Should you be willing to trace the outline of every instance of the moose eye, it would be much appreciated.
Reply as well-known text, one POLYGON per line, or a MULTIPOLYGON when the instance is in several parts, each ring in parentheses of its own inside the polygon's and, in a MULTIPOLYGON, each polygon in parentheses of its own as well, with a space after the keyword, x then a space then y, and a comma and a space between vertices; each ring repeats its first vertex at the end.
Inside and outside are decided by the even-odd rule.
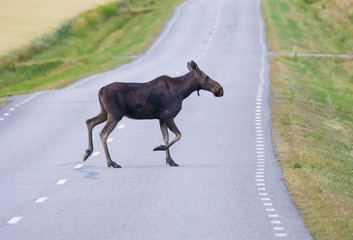
POLYGON ((206 76, 205 80, 208 81, 209 80, 209 76, 206 75, 206 76))

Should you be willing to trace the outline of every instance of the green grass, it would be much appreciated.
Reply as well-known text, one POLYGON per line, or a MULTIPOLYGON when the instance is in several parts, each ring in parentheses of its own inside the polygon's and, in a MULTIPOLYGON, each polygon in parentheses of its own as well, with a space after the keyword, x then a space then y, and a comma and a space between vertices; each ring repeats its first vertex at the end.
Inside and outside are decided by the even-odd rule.
MULTIPOLYGON (((353 235, 353 106, 353 59, 301 57, 284 57, 280 55, 270 57, 271 100, 272 104, 273 140, 275 147, 276 156, 283 170, 283 177, 297 206, 303 213, 306 224, 315 239, 352 239, 353 235)), ((264 0, 263 8, 266 24, 266 35, 270 42, 270 51, 287 52, 292 50, 294 46, 298 46, 300 52, 341 53, 352 53, 353 43, 353 30, 350 12, 336 1, 294 0, 290 2, 282 0, 264 0)))
POLYGON ((294 46, 298 47, 299 52, 325 53, 353 53, 353 30, 352 26, 353 12, 350 6, 351 11, 347 11, 348 7, 335 5, 335 1, 331 0, 313 1, 300 0, 286 1, 281 0, 277 1, 271 0, 265 0, 264 9, 266 13, 269 24, 266 25, 267 35, 271 36, 269 47, 276 52, 285 51, 292 51, 294 46))
POLYGON ((160 32, 165 22, 172 15, 173 7, 182 2, 182 0, 143 0, 137 1, 121 0, 82 13, 76 18, 69 21, 63 25, 54 33, 37 40, 31 46, 24 49, 15 51, 8 56, 0 59, 0 96, 5 96, 46 89, 60 88, 80 78, 96 73, 111 69, 132 60, 121 56, 141 55, 151 44, 155 38, 160 32))
POLYGON ((283 170, 283 177, 289 188, 295 202, 302 211, 312 235, 318 239, 351 239, 353 232, 353 143, 353 87, 346 75, 353 66, 353 60, 331 59, 303 58, 292 59, 288 58, 273 58, 271 62, 271 95, 273 115, 274 139, 277 157, 283 170), (295 92, 295 98, 283 93, 289 89, 295 92))

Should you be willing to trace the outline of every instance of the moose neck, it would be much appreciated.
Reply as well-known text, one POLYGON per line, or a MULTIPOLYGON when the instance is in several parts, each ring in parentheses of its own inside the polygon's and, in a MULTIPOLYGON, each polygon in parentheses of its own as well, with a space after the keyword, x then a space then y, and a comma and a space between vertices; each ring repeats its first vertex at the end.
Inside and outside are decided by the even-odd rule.
POLYGON ((195 91, 200 89, 196 80, 196 77, 194 72, 190 72, 180 77, 175 78, 176 91, 178 92, 179 96, 183 97, 181 98, 183 99, 187 98, 189 95, 195 91))

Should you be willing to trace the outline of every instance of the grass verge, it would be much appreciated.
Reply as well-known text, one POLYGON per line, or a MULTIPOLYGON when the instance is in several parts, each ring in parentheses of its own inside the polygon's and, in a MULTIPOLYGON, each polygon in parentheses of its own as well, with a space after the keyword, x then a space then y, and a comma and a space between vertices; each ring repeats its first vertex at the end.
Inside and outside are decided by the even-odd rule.
MULTIPOLYGON (((271 71, 270 69, 273 135, 276 156, 283 170, 283 177, 297 206, 303 213, 306 223, 313 237, 317 239, 352 239, 353 235, 353 115, 353 59, 298 57, 293 58, 278 55, 270 57, 271 71)), ((278 52, 292 50, 295 45, 303 52, 340 53, 352 53, 353 39, 352 17, 353 13, 347 6, 342 5, 342 1, 333 1, 295 0, 290 3, 283 0, 265 0, 262 5, 266 23, 266 33, 270 43, 270 50, 278 52)))
POLYGON ((0 97, 5 96, 47 89, 60 88, 80 78, 99 72, 114 68, 120 64, 128 63, 131 59, 120 57, 142 54, 151 44, 173 12, 173 7, 182 2, 182 0, 143 0, 137 1, 121 0, 116 2, 107 4, 85 12, 61 26, 55 33, 37 40, 29 47, 16 51, 9 55, 0 59, 0 97))
POLYGON ((269 45, 270 49, 277 52, 291 52, 296 45, 299 52, 310 53, 330 53, 337 54, 342 53, 349 54, 353 54, 353 26, 353 5, 351 0, 344 1, 328 0, 294 0, 290 2, 281 0, 276 1, 272 0, 264 0, 263 8, 266 19, 266 34, 269 38, 269 45))
POLYGON ((0 100, 0 107, 1 107, 7 104, 8 102, 9 101, 4 101, 0 100))

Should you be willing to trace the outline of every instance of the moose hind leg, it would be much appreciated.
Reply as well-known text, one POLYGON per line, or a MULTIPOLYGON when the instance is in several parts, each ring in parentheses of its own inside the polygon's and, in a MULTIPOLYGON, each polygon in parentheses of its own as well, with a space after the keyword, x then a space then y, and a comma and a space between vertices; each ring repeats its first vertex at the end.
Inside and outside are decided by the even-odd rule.
POLYGON ((96 116, 90 119, 86 120, 86 122, 88 133, 88 147, 85 152, 83 159, 83 161, 87 160, 88 157, 92 154, 93 150, 93 144, 92 135, 92 131, 95 126, 104 122, 108 119, 107 118, 106 112, 103 111, 96 116))
POLYGON ((106 124, 100 134, 100 136, 103 146, 105 154, 108 167, 121 168, 121 166, 117 164, 113 161, 111 159, 107 144, 107 139, 109 135, 114 129, 121 118, 118 120, 117 120, 113 118, 108 118, 108 120, 106 124))

